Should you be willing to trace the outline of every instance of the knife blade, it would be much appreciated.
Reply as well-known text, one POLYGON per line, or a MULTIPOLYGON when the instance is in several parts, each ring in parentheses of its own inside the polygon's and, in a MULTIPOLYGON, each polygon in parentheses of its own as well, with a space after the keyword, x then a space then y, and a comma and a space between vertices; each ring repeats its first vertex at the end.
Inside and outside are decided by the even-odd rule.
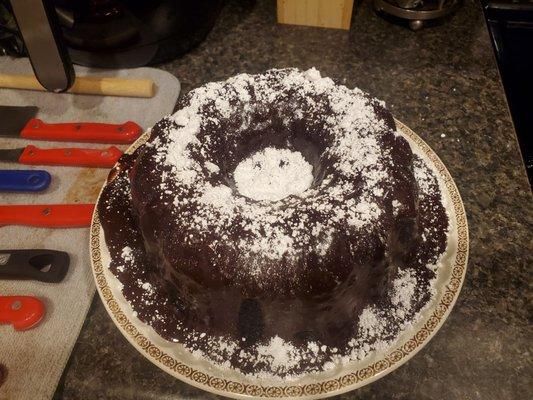
POLYGON ((0 324, 4 323, 12 324, 15 330, 20 331, 30 329, 39 323, 42 319, 45 312, 45 308, 43 302, 37 298, 32 296, 0 296, 0 324))
POLYGON ((39 119, 34 118, 38 111, 38 108, 33 106, 0 106, 0 136, 17 137, 28 139, 56 141, 88 142, 97 143, 115 143, 124 144, 131 143, 137 139, 142 132, 142 128, 134 122, 128 121, 122 124, 114 124, 87 122, 47 123, 39 119))
POLYGON ((47 171, 41 170, 0 170, 0 192, 22 192, 26 191, 31 192, 35 192, 45 190, 49 185, 51 181, 51 176, 47 171))
POLYGON ((39 227, 58 228, 64 228, 85 227, 90 225, 94 208, 94 204, 42 204, 38 205, 0 205, 0 226, 11 225, 19 225, 39 227))
POLYGON ((29 145, 23 148, 11 149, 0 149, 0 161, 11 162, 16 162, 29 165, 57 165, 70 166, 101 167, 108 168, 114 166, 122 154, 120 150, 114 146, 104 149, 68 148, 62 148, 44 149, 29 145))
POLYGON ((70 259, 68 253, 60 251, 43 249, 25 249, 21 250, 0 250, 0 279, 30 279, 39 281, 55 283, 62 281, 68 270, 70 259))

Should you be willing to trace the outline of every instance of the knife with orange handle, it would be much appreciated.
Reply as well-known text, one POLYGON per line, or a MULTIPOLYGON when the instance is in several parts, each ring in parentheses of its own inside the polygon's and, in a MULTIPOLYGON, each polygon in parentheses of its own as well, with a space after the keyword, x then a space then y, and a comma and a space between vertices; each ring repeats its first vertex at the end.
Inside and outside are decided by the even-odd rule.
POLYGON ((48 124, 39 119, 30 119, 27 124, 20 132, 20 137, 27 139, 58 141, 88 142, 93 143, 120 143, 124 144, 131 143, 140 136, 141 130, 140 126, 131 121, 119 125, 100 123, 91 123, 87 122, 81 123, 62 123, 48 124))
POLYGON ((45 308, 43 302, 37 298, 32 296, 0 296, 0 324, 11 324, 15 330, 20 331, 29 329, 37 325, 42 319, 45 313, 45 308))
POLYGON ((61 141, 103 143, 113 143, 124 144, 131 143, 137 139, 142 132, 142 128, 134 122, 128 121, 122 124, 117 124, 86 122, 46 123, 40 119, 34 118, 37 113, 38 108, 34 106, 0 106, 0 136, 15 137, 36 140, 61 141))
POLYGON ((94 208, 94 204, 44 204, 40 205, 0 205, 0 226, 11 225, 21 225, 37 227, 60 228, 64 228, 85 227, 90 225, 94 208))
POLYGON ((104 149, 70 148, 60 148, 44 149, 29 145, 23 148, 13 149, 0 149, 0 161, 13 162, 30 165, 52 165, 65 166, 96 167, 109 168, 115 165, 122 154, 121 150, 114 146, 104 149))

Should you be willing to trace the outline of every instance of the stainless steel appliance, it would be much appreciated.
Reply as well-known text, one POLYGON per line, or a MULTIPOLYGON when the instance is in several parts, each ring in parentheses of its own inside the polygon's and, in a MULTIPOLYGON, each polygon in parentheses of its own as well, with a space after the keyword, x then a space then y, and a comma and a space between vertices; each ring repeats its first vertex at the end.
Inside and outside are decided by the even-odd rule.
POLYGON ((460 0, 374 0, 374 6, 376 10, 403 19, 407 20, 411 29, 417 30, 423 27, 426 21, 441 18, 455 11, 460 4, 460 0))

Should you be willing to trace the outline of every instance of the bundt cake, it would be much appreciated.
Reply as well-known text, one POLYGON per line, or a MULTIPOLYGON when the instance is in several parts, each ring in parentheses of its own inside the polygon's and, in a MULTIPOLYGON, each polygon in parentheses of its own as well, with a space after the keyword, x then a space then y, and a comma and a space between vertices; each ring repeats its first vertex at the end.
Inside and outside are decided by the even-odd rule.
POLYGON ((395 121, 382 103, 357 89, 349 89, 321 76, 317 70, 277 69, 258 75, 241 74, 222 82, 209 83, 191 91, 178 102, 178 111, 152 127, 148 140, 131 155, 123 156, 103 191, 98 210, 112 259, 111 269, 123 284, 123 293, 141 320, 151 325, 163 338, 180 343, 210 358, 246 372, 268 371, 280 375, 319 369, 326 363, 352 355, 369 329, 393 332, 399 320, 413 315, 428 299, 437 261, 446 248, 448 220, 436 178, 396 130, 395 121), (268 352, 283 348, 282 363, 268 352), (393 308, 401 302, 410 304, 399 311, 393 308))

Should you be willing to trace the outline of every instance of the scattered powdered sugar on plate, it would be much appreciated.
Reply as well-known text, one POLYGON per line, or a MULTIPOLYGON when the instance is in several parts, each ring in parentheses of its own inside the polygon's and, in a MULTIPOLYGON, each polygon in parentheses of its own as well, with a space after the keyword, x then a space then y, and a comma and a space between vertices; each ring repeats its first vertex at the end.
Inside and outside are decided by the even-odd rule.
POLYGON ((432 176, 429 170, 428 170, 424 168, 418 167, 417 168, 415 164, 414 172, 415 178, 420 190, 423 192, 427 192, 429 190, 431 181, 432 181, 432 176))
POLYGON ((119 272, 123 272, 126 264, 130 264, 134 262, 133 254, 132 249, 130 246, 126 246, 122 249, 121 254, 121 256, 124 262, 124 264, 118 266, 117 269, 119 272))
POLYGON ((257 346, 257 353, 260 358, 266 358, 272 367, 277 370, 284 369, 288 369, 297 365, 299 356, 298 349, 278 336, 274 336, 267 345, 261 345, 257 346))
POLYGON ((123 259, 126 263, 131 263, 133 260, 132 248, 129 246, 125 246, 122 250, 121 255, 123 259))
POLYGON ((410 269, 398 270, 398 278, 394 282, 391 300, 393 305, 398 307, 396 311, 400 318, 404 317, 406 312, 409 312, 412 303, 415 296, 415 291, 417 284, 417 280, 415 271, 410 269))

